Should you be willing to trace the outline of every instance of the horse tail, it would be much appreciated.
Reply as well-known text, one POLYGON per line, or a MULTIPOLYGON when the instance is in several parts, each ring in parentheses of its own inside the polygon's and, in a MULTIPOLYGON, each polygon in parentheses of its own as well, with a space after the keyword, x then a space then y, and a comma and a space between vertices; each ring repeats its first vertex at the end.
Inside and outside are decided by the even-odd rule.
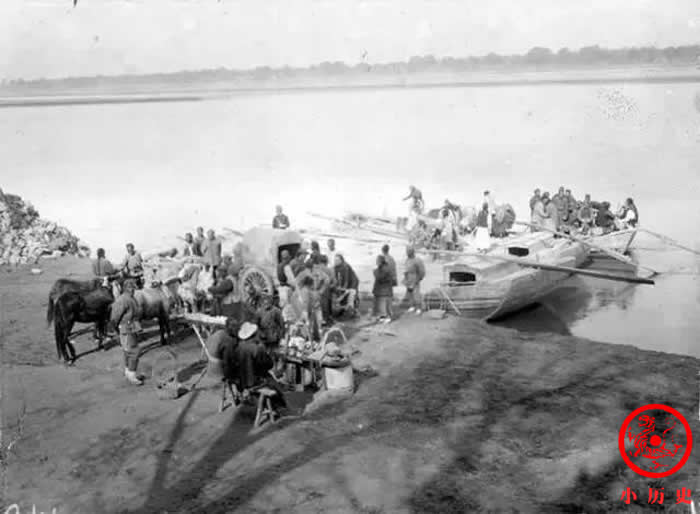
MULTIPOLYGON (((63 354, 62 350, 65 344, 64 340, 63 313, 61 309, 59 304, 57 303, 55 308, 60 311, 54 322, 54 331, 55 341, 58 357, 59 360, 63 358, 63 354)), ((53 300, 50 301, 53 307, 53 300)), ((51 311, 53 318, 53 308, 51 311)))
POLYGON ((46 317, 47 321, 47 326, 50 327, 52 322, 53 322, 54 316, 54 300, 52 295, 50 293, 49 297, 46 317))

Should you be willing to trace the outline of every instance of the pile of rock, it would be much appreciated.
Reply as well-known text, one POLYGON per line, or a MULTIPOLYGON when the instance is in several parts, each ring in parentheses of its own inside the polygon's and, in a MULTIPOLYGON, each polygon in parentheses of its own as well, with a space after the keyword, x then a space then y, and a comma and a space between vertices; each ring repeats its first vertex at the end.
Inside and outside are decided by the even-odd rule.
POLYGON ((31 204, 24 202, 20 196, 4 193, 0 188, 0 265, 10 264, 15 265, 30 263, 36 263, 42 255, 55 257, 68 254, 86 257, 90 256, 90 249, 64 227, 59 226, 55 223, 40 218, 38 213, 31 204))

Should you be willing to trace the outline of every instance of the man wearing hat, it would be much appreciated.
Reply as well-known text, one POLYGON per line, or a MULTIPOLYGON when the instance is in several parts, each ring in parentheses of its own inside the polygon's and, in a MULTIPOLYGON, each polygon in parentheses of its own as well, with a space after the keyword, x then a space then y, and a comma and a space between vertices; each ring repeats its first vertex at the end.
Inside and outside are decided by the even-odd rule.
POLYGON ((116 300, 112 305, 111 314, 111 321, 118 330, 120 341, 124 354, 125 376, 130 383, 136 385, 142 385, 142 380, 136 373, 138 363, 139 353, 137 335, 140 330, 140 326, 138 322, 141 315, 141 310, 135 296, 136 284, 133 279, 129 279, 124 282, 122 294, 116 300))

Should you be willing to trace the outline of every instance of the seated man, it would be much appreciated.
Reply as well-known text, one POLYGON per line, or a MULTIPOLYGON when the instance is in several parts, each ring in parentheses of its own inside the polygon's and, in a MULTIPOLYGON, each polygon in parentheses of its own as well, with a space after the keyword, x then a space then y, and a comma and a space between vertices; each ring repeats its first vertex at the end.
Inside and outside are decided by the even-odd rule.
POLYGON ((356 274, 350 265, 346 263, 343 255, 337 254, 335 258, 335 264, 334 268, 335 278, 335 286, 332 292, 332 301, 333 303, 332 314, 337 315, 348 313, 352 316, 356 315, 355 306, 355 302, 358 295, 359 280, 356 274))
POLYGON ((609 233, 615 230, 615 222, 616 216, 610 211, 610 202, 602 202, 600 208, 597 213, 595 222, 597 227, 601 228, 603 234, 609 233))
POLYGON ((278 393, 273 400, 273 407, 282 407, 286 406, 282 392, 277 387, 270 374, 274 366, 274 360, 258 336, 258 327, 254 324, 245 321, 241 326, 238 334, 239 344, 237 349, 238 377, 238 384, 243 392, 243 399, 247 399, 250 395, 250 388, 263 385, 272 388, 278 393))
POLYGON ((239 346, 238 333, 241 325, 232 317, 227 318, 225 328, 216 331, 209 336, 206 342, 207 350, 212 357, 220 362, 222 378, 231 389, 235 404, 239 403, 240 397, 240 393, 238 387, 240 384, 239 376, 240 374, 238 356, 238 346, 239 346))

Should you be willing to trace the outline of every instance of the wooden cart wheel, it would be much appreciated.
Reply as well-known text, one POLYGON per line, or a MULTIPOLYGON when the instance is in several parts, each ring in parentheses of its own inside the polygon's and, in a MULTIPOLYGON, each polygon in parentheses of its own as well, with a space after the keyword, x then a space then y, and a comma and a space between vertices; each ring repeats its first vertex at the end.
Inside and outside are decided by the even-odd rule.
POLYGON ((263 270, 255 266, 251 266, 244 269, 241 274, 240 281, 240 287, 242 298, 246 303, 249 299, 249 295, 248 291, 250 287, 254 288, 258 293, 263 293, 271 295, 274 293, 274 285, 270 276, 263 270))

